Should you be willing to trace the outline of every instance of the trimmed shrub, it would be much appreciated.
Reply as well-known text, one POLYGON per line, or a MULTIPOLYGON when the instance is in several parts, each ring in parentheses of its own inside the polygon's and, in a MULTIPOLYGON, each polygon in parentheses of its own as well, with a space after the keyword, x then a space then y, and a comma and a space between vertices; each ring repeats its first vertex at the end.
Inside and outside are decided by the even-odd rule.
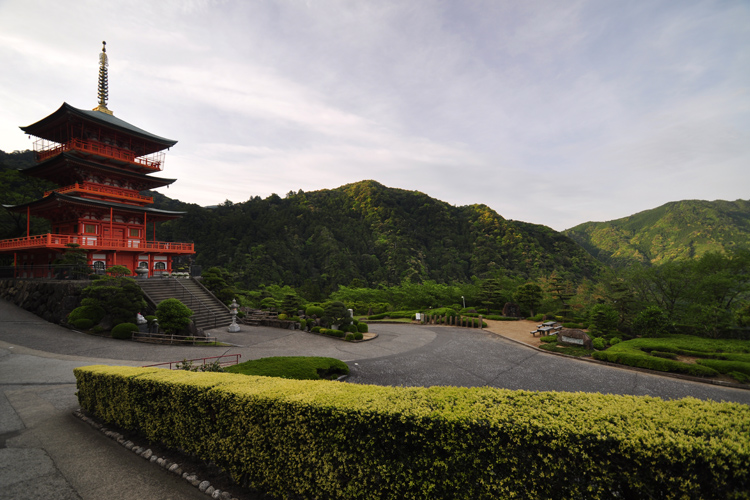
POLYGON ((609 340, 609 343, 612 347, 613 346, 623 341, 622 340, 622 339, 618 337, 614 337, 609 340))
POLYGON ((321 329, 321 332, 326 334, 332 336, 340 338, 344 338, 345 334, 345 332, 341 330, 335 329, 326 329, 324 333, 321 329))
POLYGON ((552 335, 550 336, 545 336, 540 338, 540 341, 546 343, 550 343, 557 342, 558 339, 556 335, 552 335))
POLYGON ((281 313, 282 314, 278 314, 278 319, 281 320, 286 320, 288 318, 287 314, 281 313))
POLYGON ((592 341, 592 345, 594 349, 601 350, 605 349, 606 345, 606 343, 605 339, 601 338, 594 338, 592 341))
POLYGON ((311 332, 314 333, 321 333, 321 327, 319 326, 315 326, 311 328, 311 332))
POLYGON ((75 323, 79 320, 84 319, 90 320, 93 324, 97 324, 105 317, 105 310, 101 307, 97 305, 84 305, 77 308, 70 312, 67 319, 68 323, 78 327, 75 323))
POLYGON ((632 323, 632 328, 635 333, 647 337, 657 337, 665 333, 669 325, 669 321, 665 312, 656 306, 651 306, 637 314, 632 323))
POLYGON ((354 340, 354 334, 352 333, 347 333, 345 337, 345 340, 348 341, 354 340))
POLYGON ((354 339, 357 340, 362 340, 363 338, 363 333, 359 332, 358 332, 354 334, 354 339))
POLYGON ((357 326, 358 332, 363 333, 367 333, 369 330, 368 324, 364 323, 365 322, 360 322, 357 326))
POLYGON ((704 401, 693 398, 666 401, 659 398, 582 393, 516 391, 488 388, 434 387, 394 387, 293 380, 222 373, 200 373, 152 368, 90 366, 75 369, 79 405, 107 424, 141 432, 148 440, 162 442, 208 461, 229 472, 232 477, 277 498, 407 498, 418 499, 449 498, 459 500, 483 498, 746 498, 750 476, 750 439, 746 423, 750 421, 750 407, 741 404, 704 401), (180 411, 174 411, 175 400, 180 402, 180 411))
POLYGON ((132 323, 121 323, 112 328, 111 333, 111 337, 115 339, 121 339, 126 340, 132 338, 132 333, 138 331, 139 329, 137 325, 132 323))
POLYGON ((87 330, 94 326, 94 322, 92 320, 85 318, 81 318, 79 319, 78 319, 73 322, 73 326, 79 329, 86 330, 87 330))
POLYGON ((161 329, 168 333, 177 333, 188 326, 194 312, 177 299, 172 298, 163 300, 157 307, 156 314, 161 329))
POLYGON ((305 315, 309 317, 315 316, 319 318, 321 318, 324 314, 324 309, 321 307, 312 305, 307 307, 305 311, 305 315))
POLYGON ((677 354, 670 352, 657 351, 655 350, 650 352, 651 355, 654 356, 667 359, 677 359, 677 354))

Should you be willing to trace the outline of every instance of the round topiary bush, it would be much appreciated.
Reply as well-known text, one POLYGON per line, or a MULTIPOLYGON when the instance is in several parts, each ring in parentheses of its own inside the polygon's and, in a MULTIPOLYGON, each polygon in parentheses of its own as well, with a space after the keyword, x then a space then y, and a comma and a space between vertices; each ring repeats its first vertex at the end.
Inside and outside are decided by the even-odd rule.
POLYGON ((156 314, 161 329, 169 333, 176 333, 189 325, 191 316, 194 312, 177 299, 171 298, 163 300, 157 307, 156 314))
POLYGON ((306 316, 310 317, 314 316, 318 317, 322 317, 324 313, 324 309, 322 307, 316 306, 308 306, 305 311, 306 316))
POLYGON ((72 323, 74 327, 82 330, 86 330, 91 328, 94 324, 95 323, 91 320, 86 318, 82 318, 78 319, 72 323))
POLYGON ((354 334, 354 339, 357 340, 362 340, 363 338, 363 334, 359 332, 358 332, 354 334))
POLYGON ((362 333, 366 333, 369 331, 368 326, 366 323, 360 322, 357 326, 358 332, 362 333))
POLYGON ((278 317, 279 320, 285 320, 289 317, 286 314, 282 313, 283 314, 279 314, 278 317))
POLYGON ((605 347, 605 339, 599 337, 594 339, 593 338, 592 345, 593 347, 598 350, 603 350, 605 347))
POLYGON ((358 332, 358 328, 357 325, 351 324, 346 327, 346 331, 350 333, 354 333, 358 332))
POLYGON ((132 333, 138 331, 138 326, 132 323, 121 323, 112 328, 111 334, 112 338, 117 339, 131 339, 132 333))
POLYGON ((105 310, 101 307, 93 305, 87 305, 85 306, 81 306, 71 311, 68 317, 68 323, 78 327, 75 323, 79 320, 84 319, 90 320, 92 324, 97 324, 102 320, 105 315, 105 310))
POLYGON ((311 330, 312 333, 320 333, 321 331, 321 327, 317 326, 313 326, 311 330))
POLYGON ((613 337, 609 342, 610 345, 613 346, 623 341, 618 337, 613 337))
POLYGON ((352 333, 347 333, 345 337, 346 342, 347 341, 351 341, 354 340, 354 334, 352 333))

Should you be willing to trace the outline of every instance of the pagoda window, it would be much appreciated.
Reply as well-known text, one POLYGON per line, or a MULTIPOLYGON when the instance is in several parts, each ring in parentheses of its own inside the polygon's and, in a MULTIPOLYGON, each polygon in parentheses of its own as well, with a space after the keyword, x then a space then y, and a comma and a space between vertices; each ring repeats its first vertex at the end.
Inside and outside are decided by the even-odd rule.
POLYGON ((130 228, 129 233, 130 237, 133 238, 139 238, 140 236, 140 229, 136 228, 130 228))
POLYGON ((84 224, 84 233, 89 234, 96 234, 97 232, 97 226, 93 224, 84 224))

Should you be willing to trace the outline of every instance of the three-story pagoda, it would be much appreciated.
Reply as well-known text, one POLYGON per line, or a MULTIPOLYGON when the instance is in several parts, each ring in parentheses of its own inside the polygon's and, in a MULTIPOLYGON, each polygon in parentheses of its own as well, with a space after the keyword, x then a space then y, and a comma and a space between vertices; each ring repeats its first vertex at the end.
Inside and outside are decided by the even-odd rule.
POLYGON ((149 133, 116 117, 107 107, 107 57, 105 44, 100 55, 98 93, 99 105, 91 111, 79 109, 65 103, 55 112, 31 125, 20 128, 35 139, 34 148, 37 164, 22 171, 23 174, 51 181, 61 187, 48 192, 39 200, 4 208, 27 215, 27 237, 0 240, 0 253, 13 253, 16 278, 52 277, 55 272, 53 264, 73 243, 86 252, 88 266, 98 272, 115 265, 125 266, 134 274, 153 276, 172 271, 172 256, 194 254, 193 244, 155 241, 155 223, 180 217, 183 213, 152 208, 153 199, 139 192, 168 185, 176 181, 151 175, 162 170, 164 162, 164 151, 178 142, 149 133), (40 235, 30 235, 28 222, 32 215, 50 220, 52 232, 40 235), (153 225, 152 235, 146 234, 149 222, 153 225))

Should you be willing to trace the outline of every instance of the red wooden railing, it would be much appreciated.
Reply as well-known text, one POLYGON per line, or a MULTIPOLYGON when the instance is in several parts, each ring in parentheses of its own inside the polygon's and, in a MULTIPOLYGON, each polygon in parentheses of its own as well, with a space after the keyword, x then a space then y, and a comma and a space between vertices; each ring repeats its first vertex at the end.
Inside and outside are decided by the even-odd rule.
POLYGON ((82 249, 103 250, 156 250, 166 253, 181 253, 190 254, 194 253, 194 243, 185 243, 150 241, 145 241, 137 239, 117 239, 94 236, 63 235, 47 233, 43 235, 0 240, 0 250, 8 250, 42 248, 59 248, 64 249, 70 243, 79 244, 82 249))
POLYGON ((134 152, 129 150, 120 148, 95 141, 91 141, 75 138, 65 143, 51 143, 45 140, 37 140, 34 144, 34 150, 36 154, 37 161, 41 162, 62 152, 71 151, 82 151, 109 158, 130 162, 154 171, 161 171, 164 157, 164 152, 158 152, 146 157, 136 157, 134 152))
MULTIPOLYGON (((211 357, 190 359, 147 365, 142 366, 145 367, 167 367, 172 370, 174 366, 188 362, 201 362, 201 365, 207 365, 206 360, 219 360, 219 365, 224 366, 238 364, 241 354, 230 354, 211 357), (233 361, 223 358, 234 358, 233 361)), ((199 336, 196 340, 200 341, 199 336)))
POLYGON ((58 188, 44 193, 45 198, 53 192, 63 193, 74 192, 103 195, 136 201, 142 203, 153 203, 153 197, 141 195, 136 191, 86 182, 71 185, 58 188))

